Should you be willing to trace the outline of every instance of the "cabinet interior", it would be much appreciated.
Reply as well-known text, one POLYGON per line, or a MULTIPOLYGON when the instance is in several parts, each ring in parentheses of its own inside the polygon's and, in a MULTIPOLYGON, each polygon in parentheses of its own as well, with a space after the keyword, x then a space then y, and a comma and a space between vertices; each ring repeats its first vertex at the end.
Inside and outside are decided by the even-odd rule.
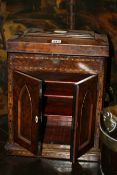
MULTIPOLYGON (((39 128, 38 141, 38 154, 42 156, 48 157, 48 156, 64 158, 66 156, 69 160, 70 156, 70 150, 72 145, 73 135, 73 120, 72 116, 73 116, 74 94, 74 85, 80 81, 81 81, 91 76, 91 75, 87 74, 65 73, 56 73, 50 72, 46 73, 34 72, 27 72, 28 75, 38 79, 42 80, 42 90, 41 111, 41 124, 39 128)), ((23 111, 25 111, 24 108, 23 111)))

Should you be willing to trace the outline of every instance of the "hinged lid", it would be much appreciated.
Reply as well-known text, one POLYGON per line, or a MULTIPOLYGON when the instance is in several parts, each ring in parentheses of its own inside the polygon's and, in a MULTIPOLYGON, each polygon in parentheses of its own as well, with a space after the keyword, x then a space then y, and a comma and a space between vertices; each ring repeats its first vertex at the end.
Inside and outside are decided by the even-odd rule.
POLYGON ((43 31, 39 29, 31 29, 27 31, 22 35, 18 36, 18 35, 11 39, 7 41, 7 48, 8 52, 14 52, 18 51, 23 52, 37 53, 56 54, 75 55, 98 56, 108 56, 109 54, 108 38, 104 35, 98 34, 92 31, 84 31, 80 30, 66 31, 61 30, 49 31, 43 31))

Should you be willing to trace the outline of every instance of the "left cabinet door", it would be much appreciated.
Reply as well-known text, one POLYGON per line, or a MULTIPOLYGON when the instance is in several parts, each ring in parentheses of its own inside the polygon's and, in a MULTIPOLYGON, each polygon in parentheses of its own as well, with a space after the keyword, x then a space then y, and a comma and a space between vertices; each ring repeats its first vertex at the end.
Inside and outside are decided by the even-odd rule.
POLYGON ((13 76, 13 105, 14 133, 14 141, 31 152, 35 154, 37 153, 38 146, 38 142, 39 128, 40 122, 39 118, 41 114, 41 107, 42 87, 42 81, 29 75, 18 71, 14 71, 13 76))

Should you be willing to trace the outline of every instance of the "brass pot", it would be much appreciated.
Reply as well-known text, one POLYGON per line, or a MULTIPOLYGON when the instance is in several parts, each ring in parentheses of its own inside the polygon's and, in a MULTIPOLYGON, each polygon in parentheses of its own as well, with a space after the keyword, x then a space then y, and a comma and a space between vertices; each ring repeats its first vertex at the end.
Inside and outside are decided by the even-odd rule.
POLYGON ((103 144, 104 144, 110 149, 115 152, 117 152, 117 138, 116 140, 117 136, 117 117, 116 117, 110 112, 103 112, 101 115, 99 126, 100 126, 100 138, 103 144))

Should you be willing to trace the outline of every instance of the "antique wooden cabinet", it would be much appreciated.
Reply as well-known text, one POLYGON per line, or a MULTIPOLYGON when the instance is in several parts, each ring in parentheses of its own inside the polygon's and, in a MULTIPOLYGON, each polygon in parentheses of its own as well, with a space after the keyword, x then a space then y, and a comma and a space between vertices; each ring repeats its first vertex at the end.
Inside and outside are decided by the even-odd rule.
POLYGON ((98 126, 100 112, 102 109, 106 71, 108 59, 108 41, 106 36, 97 34, 89 31, 67 31, 41 32, 37 30, 33 31, 29 30, 21 36, 17 36, 7 42, 8 60, 8 116, 9 136, 8 141, 5 147, 8 153, 13 155, 28 156, 35 156, 64 159, 68 159, 74 162, 78 159, 77 158, 87 152, 92 147, 98 149, 98 141, 99 137, 98 126))

